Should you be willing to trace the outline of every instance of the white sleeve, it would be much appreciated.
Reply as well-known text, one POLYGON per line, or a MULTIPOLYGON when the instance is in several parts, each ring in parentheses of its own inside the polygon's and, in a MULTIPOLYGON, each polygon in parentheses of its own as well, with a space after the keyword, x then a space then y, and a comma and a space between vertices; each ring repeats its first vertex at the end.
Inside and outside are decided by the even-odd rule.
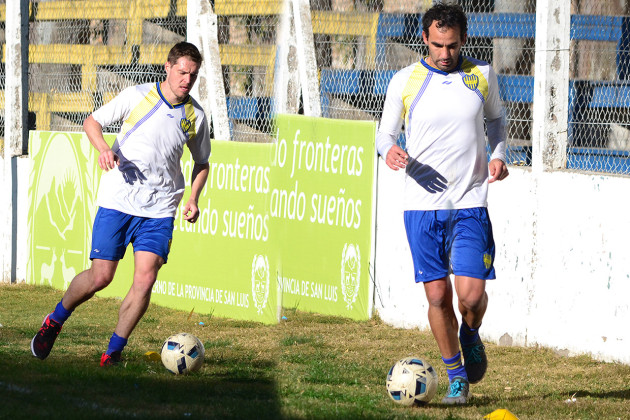
POLYGON ((380 122, 376 137, 376 147, 380 155, 385 158, 390 148, 395 145, 401 129, 403 121, 404 106, 402 100, 402 92, 405 81, 400 71, 394 75, 388 86, 386 97, 380 122))
POLYGON ((488 65, 488 74, 487 78, 488 86, 488 96, 484 104, 484 115, 487 120, 495 120, 503 115, 503 106, 500 97, 498 82, 496 74, 493 69, 492 66, 488 65))
POLYGON ((196 164, 203 164, 208 163, 211 151, 211 146, 209 134, 209 130, 207 120, 207 115, 204 114, 203 119, 196 129, 197 131, 195 137, 187 142, 187 145, 196 164))
POLYGON ((114 123, 126 120, 131 112, 132 101, 137 87, 133 86, 122 90, 115 98, 92 113, 93 118, 104 128, 114 123))
POLYGON ((492 67, 489 65, 488 82, 488 97, 484 105, 484 113, 486 118, 487 134, 488 139, 491 149, 491 159, 499 159, 506 162, 506 142, 505 119, 505 113, 500 98, 497 76, 492 67))
POLYGON ((486 122, 487 128, 487 135, 491 150, 491 159, 499 159, 506 163, 506 153, 505 118, 502 116, 499 118, 486 122))

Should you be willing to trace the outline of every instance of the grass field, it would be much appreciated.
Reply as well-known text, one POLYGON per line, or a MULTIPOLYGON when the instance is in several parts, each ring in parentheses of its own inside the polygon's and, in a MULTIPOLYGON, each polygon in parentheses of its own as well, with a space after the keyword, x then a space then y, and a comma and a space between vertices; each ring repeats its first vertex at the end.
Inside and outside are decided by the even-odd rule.
POLYGON ((395 329, 377 320, 361 322, 288 310, 283 314, 287 319, 274 326, 214 318, 208 315, 176 311, 152 305, 136 329, 124 354, 125 363, 114 368, 99 368, 98 363, 116 322, 119 300, 95 298, 80 307, 66 324, 49 358, 43 362, 31 356, 29 344, 45 315, 60 300, 62 293, 51 288, 20 285, 1 285, 0 293, 0 419, 90 419, 113 418, 170 419, 235 418, 262 419, 405 419, 479 419, 497 409, 507 409, 521 419, 630 419, 630 366, 595 361, 588 357, 562 357, 547 349, 503 347, 488 343, 489 370, 484 380, 471 388, 473 397, 466 407, 447 407, 438 403, 446 391, 446 373, 432 336, 426 331, 395 329), (429 406, 404 408, 396 405, 386 396, 384 381, 388 369, 398 358, 419 354, 429 360, 438 371, 440 382, 437 396, 429 406), (193 333, 203 341, 206 349, 205 363, 200 371, 188 376, 173 376, 158 361, 150 361, 143 355, 149 351, 158 351, 165 337, 180 331, 193 333))

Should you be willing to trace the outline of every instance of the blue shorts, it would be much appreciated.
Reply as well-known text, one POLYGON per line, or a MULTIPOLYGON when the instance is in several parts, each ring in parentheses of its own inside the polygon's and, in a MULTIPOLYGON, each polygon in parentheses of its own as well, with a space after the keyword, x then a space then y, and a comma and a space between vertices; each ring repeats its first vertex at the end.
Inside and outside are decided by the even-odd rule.
POLYGON ((494 267, 495 246, 492 232, 492 228, 487 209, 483 207, 465 209, 426 211, 404 211, 404 221, 414 265, 416 282, 427 282, 443 278, 452 273, 459 276, 466 276, 484 280, 496 279, 494 267))
POLYGON ((158 218, 151 218, 134 216, 114 210, 100 207, 97 212, 93 226, 92 241, 92 248, 89 259, 100 259, 117 261, 123 258, 129 242, 133 244, 134 251, 147 251, 162 257, 166 264, 173 235, 174 223, 174 217, 158 218))

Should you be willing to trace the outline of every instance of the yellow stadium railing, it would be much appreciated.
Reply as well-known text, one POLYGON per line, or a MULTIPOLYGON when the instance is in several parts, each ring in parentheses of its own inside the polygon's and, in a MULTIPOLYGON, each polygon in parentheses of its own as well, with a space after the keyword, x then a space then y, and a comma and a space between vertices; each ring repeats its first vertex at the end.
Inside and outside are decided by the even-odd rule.
MULTIPOLYGON (((82 92, 72 93, 31 93, 29 97, 29 109, 37 114, 38 130, 50 126, 51 112, 92 112, 94 104, 93 96, 97 89, 97 66, 140 64, 145 65, 160 65, 164 63, 171 45, 143 43, 142 36, 143 21, 147 19, 165 18, 174 13, 181 17, 187 16, 187 0, 133 0, 122 2, 95 0, 62 0, 30 3, 31 19, 38 21, 50 21, 74 19, 83 20, 106 20, 110 19, 126 21, 126 46, 53 44, 29 46, 29 62, 40 64, 73 64, 81 67, 82 92), (128 45, 138 45, 134 51, 128 45)), ((312 12, 313 33, 337 36, 357 36, 366 38, 366 68, 373 68, 376 54, 376 42, 379 18, 379 13, 350 11, 342 12, 316 10, 312 12)), ((221 64, 227 66, 260 67, 265 68, 265 86, 273 86, 276 44, 220 44, 221 64)), ((224 16, 256 16, 280 14, 285 3, 281 0, 215 0, 214 13, 224 16)), ((6 20, 6 4, 0 4, 0 20, 6 20)), ((105 102, 114 94, 106 93, 102 97, 105 102)), ((0 92, 0 104, 4 104, 4 93, 0 92)), ((1 61, 5 62, 5 52, 3 48, 1 61)), ((273 89, 266 89, 264 94, 270 95, 273 89)))
MULTIPOLYGON (((49 93, 30 93, 28 106, 30 111, 36 114, 37 122, 37 129, 42 130, 49 130, 51 127, 51 117, 53 113, 84 113, 91 112, 94 108, 94 97, 92 93, 84 92, 80 92, 58 93, 53 92, 49 93)), ((116 92, 105 92, 103 95, 103 102, 107 102, 114 98, 116 92)), ((0 91, 0 110, 4 110, 5 99, 4 96, 4 91, 0 91)))

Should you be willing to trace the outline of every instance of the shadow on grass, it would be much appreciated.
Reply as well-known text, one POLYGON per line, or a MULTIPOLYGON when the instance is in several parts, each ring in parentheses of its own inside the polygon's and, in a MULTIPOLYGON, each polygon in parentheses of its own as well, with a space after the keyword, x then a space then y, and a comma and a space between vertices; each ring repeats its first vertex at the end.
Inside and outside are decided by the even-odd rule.
MULTIPOLYGON (((604 392, 593 392, 581 390, 573 390, 568 392, 567 395, 578 399, 582 398, 603 399, 623 399, 630 400, 630 389, 623 389, 604 392)), ((551 400, 557 398, 557 394, 548 393, 542 396, 538 395, 511 394, 502 398, 502 401, 509 402, 520 402, 522 403, 531 400, 539 401, 541 400, 551 400)), ((497 401, 485 396, 474 396, 469 401, 470 404, 476 406, 489 406, 497 401)), ((441 404, 439 406, 448 407, 447 405, 441 404)))
POLYGON ((140 360, 129 361, 126 365, 107 368, 99 367, 96 357, 51 357, 43 362, 28 355, 7 358, 0 354, 0 393, 3 397, 0 416, 9 418, 86 419, 117 418, 163 419, 182 418, 244 418, 275 419, 282 418, 275 382, 266 375, 263 368, 253 368, 249 371, 242 370, 232 376, 229 371, 215 376, 211 367, 206 365, 202 370, 187 376, 175 376, 166 371, 159 362, 140 360))
POLYGON ((624 389, 620 390, 611 391, 603 392, 593 392, 580 390, 572 391, 568 394, 575 395, 576 398, 583 398, 587 397, 601 399, 611 398, 616 399, 630 399, 630 389, 624 389))

